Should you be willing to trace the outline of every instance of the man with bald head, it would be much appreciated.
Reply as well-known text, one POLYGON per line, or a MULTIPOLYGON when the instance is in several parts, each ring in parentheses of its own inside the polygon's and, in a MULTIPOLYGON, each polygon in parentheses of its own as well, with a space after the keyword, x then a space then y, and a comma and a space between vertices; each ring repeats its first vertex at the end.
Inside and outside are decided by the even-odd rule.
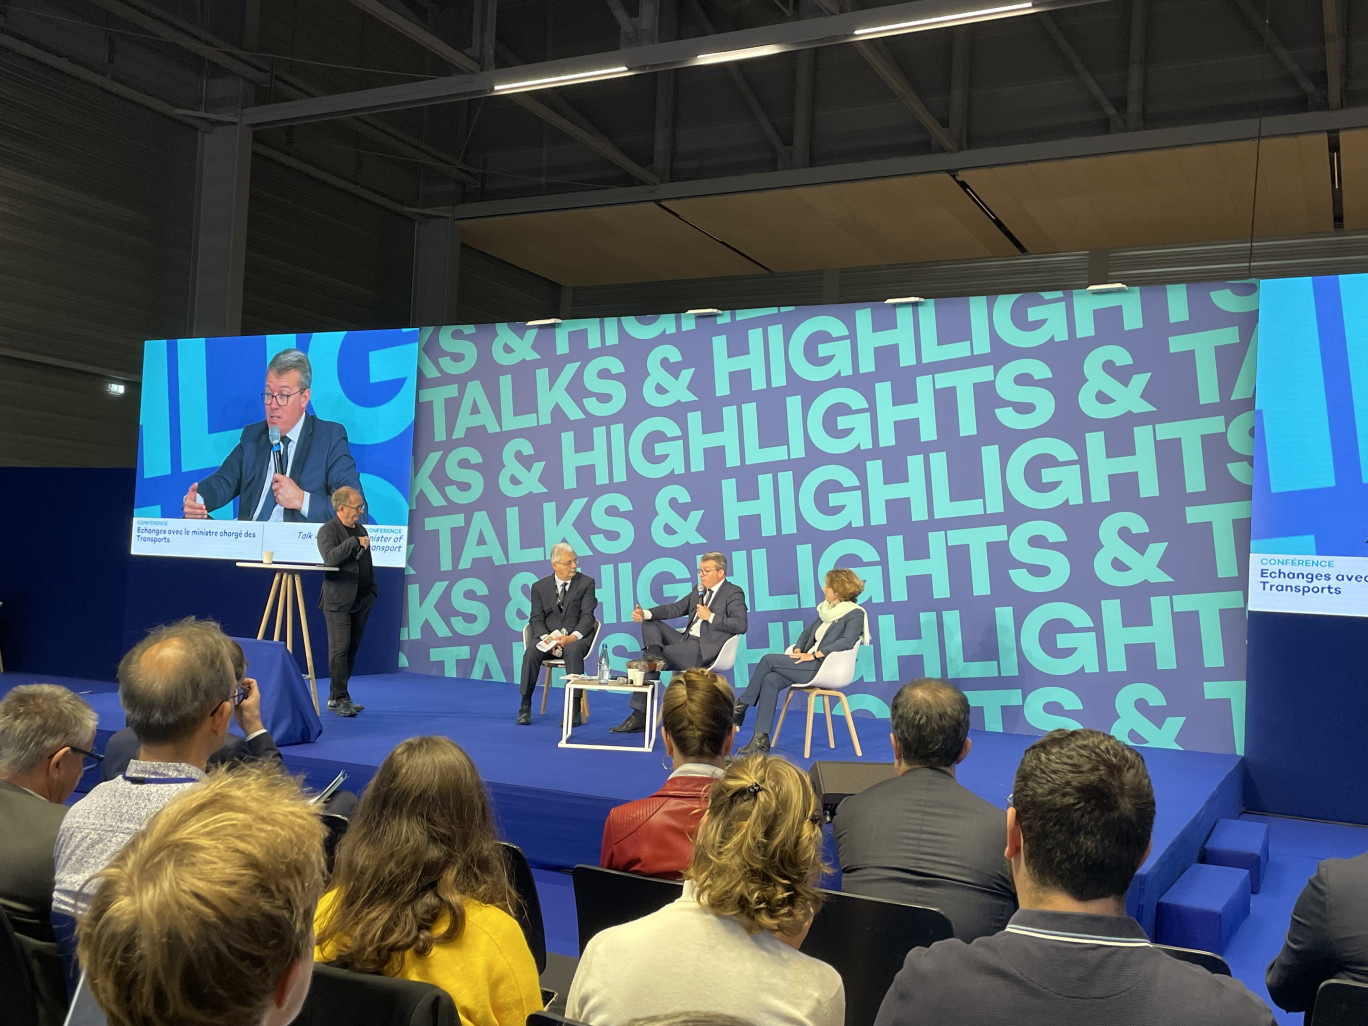
POLYGON ((120 776, 99 785, 70 808, 58 832, 55 850, 56 867, 52 909, 54 913, 72 917, 89 901, 83 890, 88 879, 105 867, 151 816, 181 792, 204 779, 208 757, 224 743, 238 691, 227 639, 214 621, 189 619, 155 629, 124 656, 118 667, 119 695, 127 723, 139 738, 139 754, 120 776))
POLYGON ((327 707, 343 717, 355 717, 364 707, 354 703, 349 693, 349 682, 363 633, 377 594, 377 589, 368 533, 361 521, 367 511, 361 492, 350 486, 342 486, 332 493, 331 500, 337 515, 318 530, 316 540, 324 564, 337 568, 325 572, 319 605, 324 614, 328 633, 329 696, 327 707))

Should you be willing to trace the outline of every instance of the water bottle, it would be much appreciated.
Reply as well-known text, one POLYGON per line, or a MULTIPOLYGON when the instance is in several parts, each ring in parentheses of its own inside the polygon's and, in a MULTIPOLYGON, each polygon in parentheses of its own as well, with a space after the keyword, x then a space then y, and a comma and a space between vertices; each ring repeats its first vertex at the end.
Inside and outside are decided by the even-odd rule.
POLYGON ((601 652, 599 657, 597 678, 599 683, 604 684, 608 683, 610 679, 609 660, 606 642, 601 648, 601 652))

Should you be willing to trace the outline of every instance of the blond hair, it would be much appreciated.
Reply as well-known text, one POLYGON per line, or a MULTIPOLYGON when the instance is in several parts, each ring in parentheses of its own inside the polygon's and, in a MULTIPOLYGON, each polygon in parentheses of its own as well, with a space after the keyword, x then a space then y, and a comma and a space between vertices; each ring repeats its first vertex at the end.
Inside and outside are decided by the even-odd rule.
POLYGON ((707 814, 696 836, 692 864, 685 874, 695 885, 700 903, 718 915, 735 917, 750 932, 768 931, 795 937, 821 904, 821 895, 815 884, 822 869, 820 848, 821 824, 816 797, 805 774, 780 757, 757 755, 733 762, 713 788, 707 814))
POLYGON ((721 756, 726 740, 733 732, 733 715, 734 695, 726 679, 704 668, 690 668, 676 675, 666 689, 662 704, 661 725, 684 758, 716 759, 721 756))
POLYGON ((314 807, 306 802, 294 781, 270 766, 256 766, 212 774, 206 782, 187 790, 167 804, 89 885, 95 891, 78 924, 78 958, 110 1026, 242 1026, 262 1019, 278 983, 295 961, 312 958, 314 910, 324 885, 324 828, 314 807))
POLYGON ((832 589, 838 601, 855 601, 864 590, 865 582, 852 570, 845 568, 834 568, 825 575, 824 584, 832 589))

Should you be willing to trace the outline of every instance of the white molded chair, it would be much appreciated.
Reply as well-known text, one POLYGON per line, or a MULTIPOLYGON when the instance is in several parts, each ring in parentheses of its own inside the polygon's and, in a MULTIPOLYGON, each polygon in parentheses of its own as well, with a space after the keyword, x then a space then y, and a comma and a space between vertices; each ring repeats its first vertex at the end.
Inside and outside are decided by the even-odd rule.
MULTIPOLYGON (((848 703, 843 691, 853 682, 859 644, 858 640, 854 648, 827 654, 812 681, 804 685, 795 684, 788 689, 774 733, 773 742, 777 742, 789 704, 795 693, 801 691, 807 693, 807 707, 804 758, 810 758, 814 709, 818 697, 823 700, 829 747, 835 747, 831 708, 831 700, 838 700, 847 724, 857 757, 862 757, 862 751, 848 703)), ((792 645, 785 652, 791 651, 792 645)))
POLYGON ((732 635, 724 644, 712 664, 706 668, 712 672, 720 674, 733 670, 739 646, 740 635, 732 635))
MULTIPOLYGON (((543 687, 542 699, 540 709, 541 714, 545 714, 552 683, 552 668, 565 668, 565 659, 546 659, 542 664, 545 669, 542 681, 543 687)), ((590 641, 589 654, 593 654, 597 649, 602 626, 600 620, 594 619, 595 629, 590 641)), ((587 721, 589 717, 589 710, 586 692, 580 691, 580 710, 582 719, 587 721)), ((531 627, 530 622, 523 627, 523 639, 525 648, 530 648, 533 644, 531 636, 531 627)))

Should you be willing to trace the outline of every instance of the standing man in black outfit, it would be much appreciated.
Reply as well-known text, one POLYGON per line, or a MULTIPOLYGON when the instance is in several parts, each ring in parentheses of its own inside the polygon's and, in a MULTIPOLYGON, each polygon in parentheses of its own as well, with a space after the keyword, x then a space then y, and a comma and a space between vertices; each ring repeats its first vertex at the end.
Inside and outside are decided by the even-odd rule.
MULTIPOLYGON (((520 682, 520 706, 516 721, 518 725, 531 725, 531 698, 545 660, 563 657, 567 674, 582 674, 594 633, 597 603, 595 579, 579 572, 576 553, 568 543, 560 542, 551 548, 552 574, 537 581, 531 587, 531 609, 529 643, 525 650, 520 682)), ((573 726, 579 723, 579 704, 575 703, 573 726)))
POLYGON ((331 500, 337 515, 318 530, 316 541, 324 563, 339 569, 326 572, 319 599, 328 630, 330 687, 327 707, 345 718, 357 715, 364 707, 353 703, 348 691, 348 685, 361 639, 377 593, 368 533, 359 521, 367 510, 360 492, 349 486, 343 486, 332 493, 331 500))

